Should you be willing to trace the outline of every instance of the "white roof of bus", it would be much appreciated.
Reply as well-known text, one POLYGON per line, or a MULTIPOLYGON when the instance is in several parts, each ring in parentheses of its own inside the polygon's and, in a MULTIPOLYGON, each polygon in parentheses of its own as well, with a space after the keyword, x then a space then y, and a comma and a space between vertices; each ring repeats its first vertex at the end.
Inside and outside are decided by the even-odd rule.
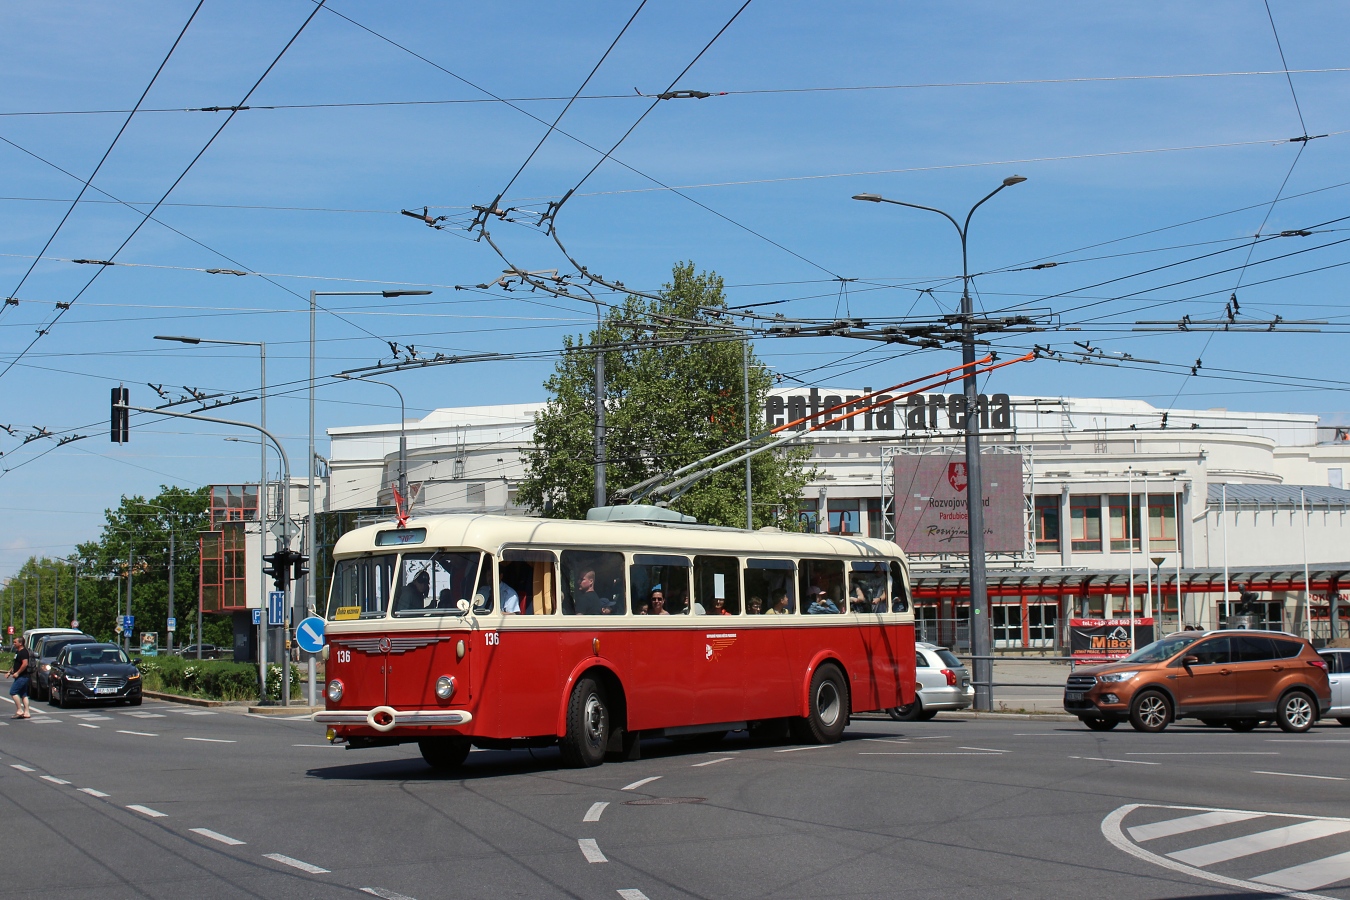
POLYGON ((696 549, 741 554, 762 553, 801 556, 821 555, 905 559, 900 547, 892 542, 864 537, 748 530, 691 525, 601 522, 490 515, 449 515, 409 518, 407 528, 427 528, 427 535, 424 543, 375 547, 376 533, 396 529, 393 522, 361 527, 341 536, 333 551, 337 557, 374 552, 417 551, 422 548, 448 547, 470 547, 494 549, 503 545, 539 544, 544 546, 654 550, 696 549))

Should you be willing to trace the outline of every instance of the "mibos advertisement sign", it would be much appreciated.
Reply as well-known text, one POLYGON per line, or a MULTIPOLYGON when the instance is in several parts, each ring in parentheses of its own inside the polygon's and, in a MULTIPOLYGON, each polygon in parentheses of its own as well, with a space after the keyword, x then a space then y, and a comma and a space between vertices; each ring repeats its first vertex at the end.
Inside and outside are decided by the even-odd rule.
POLYGON ((1102 662, 1125 657, 1135 650, 1154 641, 1155 620, 1151 617, 1133 619, 1133 635, 1130 619, 1092 619, 1070 618, 1070 642, 1071 654, 1076 660, 1102 662))

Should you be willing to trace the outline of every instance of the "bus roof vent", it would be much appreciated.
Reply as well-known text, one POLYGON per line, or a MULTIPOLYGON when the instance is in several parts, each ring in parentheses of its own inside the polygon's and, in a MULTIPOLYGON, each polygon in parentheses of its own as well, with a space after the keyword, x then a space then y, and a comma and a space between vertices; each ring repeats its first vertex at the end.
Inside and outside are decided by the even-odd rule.
POLYGON ((589 509, 585 518, 589 521, 631 522, 662 522, 696 524, 697 520, 693 517, 679 513, 668 508, 642 504, 596 507, 589 509))

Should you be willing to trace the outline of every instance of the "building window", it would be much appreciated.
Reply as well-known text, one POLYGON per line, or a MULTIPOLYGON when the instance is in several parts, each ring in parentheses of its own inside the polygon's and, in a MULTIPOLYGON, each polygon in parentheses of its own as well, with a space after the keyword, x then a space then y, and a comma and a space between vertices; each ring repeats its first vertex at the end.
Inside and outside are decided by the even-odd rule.
POLYGON ((1101 512, 1100 496, 1095 495, 1081 495, 1070 497, 1071 531, 1071 549, 1076 552, 1102 552, 1101 512))
POLYGON ((474 483, 467 486, 467 503, 472 506, 481 506, 485 504, 485 485, 482 483, 474 483))
POLYGON ((1124 495, 1110 495, 1109 500, 1110 532, 1110 548, 1112 552, 1129 552, 1132 546, 1135 552, 1142 550, 1142 539, 1140 525, 1140 506, 1138 496, 1128 497, 1124 495), (1127 522, 1127 507, 1129 507, 1129 518, 1127 522))
POLYGON ((797 517, 799 529, 806 532, 818 532, 818 501, 813 499, 803 499, 799 501, 797 517))
POLYGON ((867 511, 867 536, 874 538, 884 538, 883 505, 882 500, 878 498, 871 498, 866 501, 867 511))
POLYGON ((1342 468, 1328 468, 1327 472, 1328 486, 1337 489, 1343 489, 1343 472, 1342 468))
POLYGON ((1039 496, 1035 498, 1035 514, 1034 523, 1036 547, 1037 552, 1060 552, 1060 496, 1039 496))
POLYGON ((837 534, 860 534, 860 503, 858 499, 835 499, 831 498, 828 502, 829 528, 830 533, 837 534))
POLYGON ((1149 530, 1149 543, 1150 551, 1173 551, 1177 550, 1176 496, 1170 495, 1149 495, 1148 502, 1149 530))

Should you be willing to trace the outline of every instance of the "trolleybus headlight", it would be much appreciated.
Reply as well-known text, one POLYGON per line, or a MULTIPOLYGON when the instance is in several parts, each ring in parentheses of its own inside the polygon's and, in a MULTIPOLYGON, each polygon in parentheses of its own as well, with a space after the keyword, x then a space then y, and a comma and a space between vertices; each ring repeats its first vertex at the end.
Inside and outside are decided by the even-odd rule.
POLYGON ((335 679, 330 681, 327 687, 327 696, 329 700, 335 703, 339 702, 343 695, 344 686, 340 680, 335 679))
POLYGON ((440 676, 437 680, 435 690, 437 697, 442 700, 449 700, 452 696, 456 687, 454 678, 450 676, 440 676))

